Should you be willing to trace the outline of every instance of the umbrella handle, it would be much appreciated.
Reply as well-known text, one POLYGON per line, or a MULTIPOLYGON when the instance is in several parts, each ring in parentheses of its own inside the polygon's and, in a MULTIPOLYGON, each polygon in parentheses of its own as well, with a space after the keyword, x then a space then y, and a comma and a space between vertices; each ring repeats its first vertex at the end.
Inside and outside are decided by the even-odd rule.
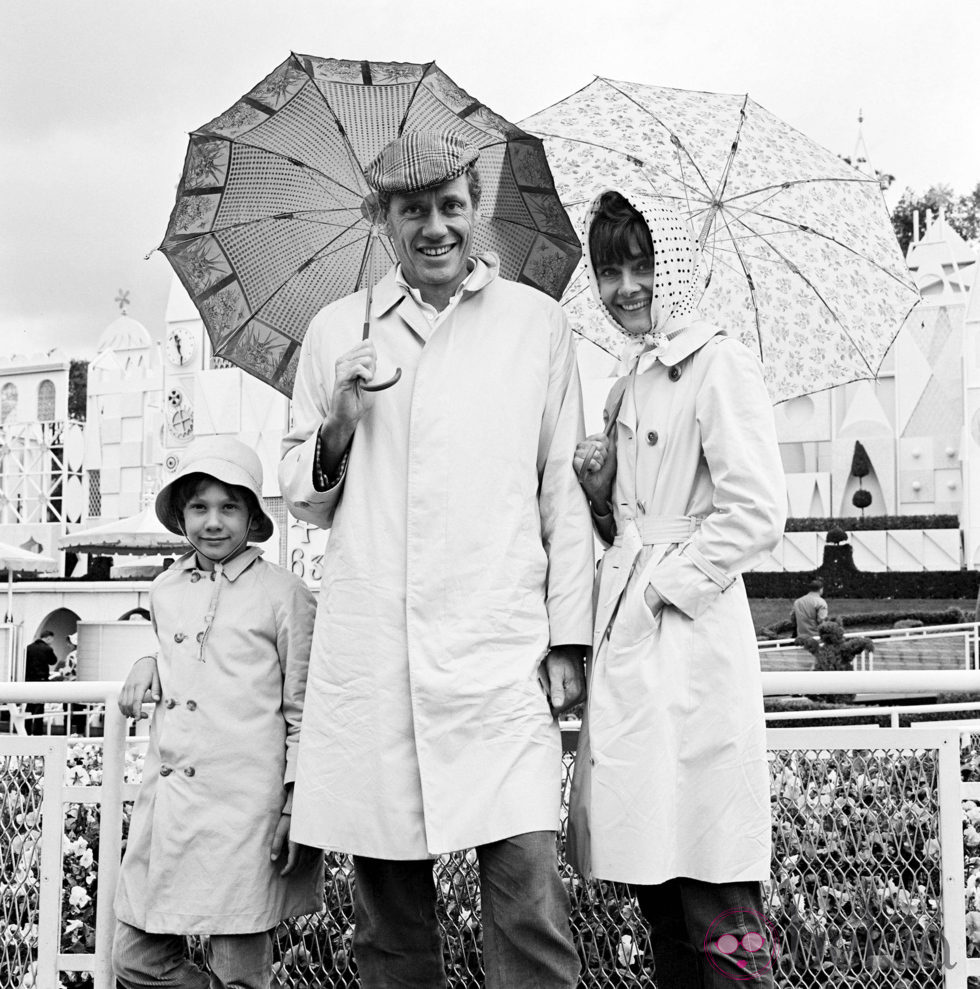
MULTIPOLYGON (((369 241, 365 260, 366 280, 366 293, 362 340, 368 340, 370 333, 371 306, 373 294, 374 278, 374 244, 376 236, 373 232, 369 237, 369 241)), ((385 390, 398 382, 403 374, 400 366, 389 380, 374 384, 358 383, 358 387, 365 392, 377 392, 385 390)))
POLYGON ((397 383, 400 379, 402 375, 402 370, 399 366, 391 378, 384 382, 373 384, 369 384, 359 383, 360 390, 367 392, 378 392, 386 389, 397 383))

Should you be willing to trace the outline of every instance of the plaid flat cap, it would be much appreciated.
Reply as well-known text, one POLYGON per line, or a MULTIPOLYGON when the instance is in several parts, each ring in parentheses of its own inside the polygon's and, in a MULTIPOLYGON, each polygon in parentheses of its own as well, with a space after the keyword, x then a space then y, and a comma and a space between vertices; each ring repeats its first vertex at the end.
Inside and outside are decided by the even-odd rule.
POLYGON ((375 191, 389 194, 420 191, 440 185, 461 175, 467 167, 478 159, 480 151, 477 147, 447 133, 428 131, 419 131, 405 134, 389 143, 368 166, 365 173, 368 182, 375 191))

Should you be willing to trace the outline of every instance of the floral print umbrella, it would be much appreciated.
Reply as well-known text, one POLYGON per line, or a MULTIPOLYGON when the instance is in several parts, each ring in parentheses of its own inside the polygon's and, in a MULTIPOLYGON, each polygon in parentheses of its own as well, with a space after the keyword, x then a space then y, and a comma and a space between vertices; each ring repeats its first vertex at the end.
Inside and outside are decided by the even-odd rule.
MULTIPOLYGON (((689 220, 692 236, 703 253, 701 314, 735 334, 761 357, 772 400, 778 402, 877 374, 886 350, 920 297, 900 252, 877 181, 859 172, 745 96, 694 92, 598 78, 581 90, 519 124, 543 139, 562 202, 577 221, 598 189, 615 187, 638 206, 643 196, 670 199, 689 220)), ((593 304, 583 261, 562 299, 575 329, 608 352, 618 354, 623 342, 593 304)))
POLYGON ((191 133, 182 177, 162 249, 199 310, 210 335, 215 353, 291 396, 300 344, 312 316, 325 304, 360 289, 382 275, 386 266, 368 264, 376 241, 393 261, 393 249, 376 224, 364 168, 391 139, 411 130, 442 129, 479 146, 482 193, 474 250, 498 253, 502 274, 559 298, 582 254, 575 231, 557 196, 541 142, 472 98, 432 63, 420 64, 336 60, 293 54, 258 85, 218 117, 191 133))

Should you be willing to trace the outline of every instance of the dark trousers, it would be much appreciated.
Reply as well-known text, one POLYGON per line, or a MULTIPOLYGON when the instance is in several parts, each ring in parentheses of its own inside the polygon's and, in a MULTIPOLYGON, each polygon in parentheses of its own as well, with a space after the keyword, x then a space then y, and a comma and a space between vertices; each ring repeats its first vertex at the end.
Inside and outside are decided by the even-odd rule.
POLYGON ((25 730, 28 735, 39 735, 46 734, 46 728, 43 716, 45 711, 45 705, 42 703, 27 703, 25 707, 26 720, 25 721, 25 730))
POLYGON ((635 885, 630 887, 650 928, 657 986, 667 989, 729 989, 739 984, 772 989, 778 949, 778 935, 764 916, 761 884, 757 882, 711 883, 680 877, 657 885, 635 885))
MULTIPOLYGON (((558 873, 554 832, 544 831, 520 835, 478 847, 483 933, 483 958, 487 989, 574 989, 581 965, 571 938, 568 895, 558 873)), ((362 989, 443 989, 447 985, 438 925, 432 860, 392 861, 355 856, 355 918, 354 951, 362 989)))
POLYGON ((207 942, 207 956, 210 974, 205 972, 186 956, 186 937, 182 935, 148 933, 117 920, 113 949, 113 970, 121 989, 270 989, 273 957, 271 932, 234 935, 211 935, 207 942))

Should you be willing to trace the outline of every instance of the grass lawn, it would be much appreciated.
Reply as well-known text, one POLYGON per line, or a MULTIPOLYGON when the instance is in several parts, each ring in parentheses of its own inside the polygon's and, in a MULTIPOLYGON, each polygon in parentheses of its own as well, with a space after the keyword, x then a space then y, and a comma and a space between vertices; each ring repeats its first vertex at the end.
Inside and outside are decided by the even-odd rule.
MULTIPOLYGON (((955 607, 965 612, 968 620, 972 620, 976 603, 974 599, 858 599, 848 598, 834 599, 828 596, 827 600, 831 618, 835 615, 880 612, 884 613, 929 611, 940 612, 955 607)), ((749 602, 756 630, 774 622, 788 619, 792 610, 792 600, 780 598, 750 598, 749 602)), ((891 627, 892 622, 884 622, 880 624, 861 626, 865 629, 891 627)), ((855 631, 858 627, 848 627, 848 631, 855 631)))

